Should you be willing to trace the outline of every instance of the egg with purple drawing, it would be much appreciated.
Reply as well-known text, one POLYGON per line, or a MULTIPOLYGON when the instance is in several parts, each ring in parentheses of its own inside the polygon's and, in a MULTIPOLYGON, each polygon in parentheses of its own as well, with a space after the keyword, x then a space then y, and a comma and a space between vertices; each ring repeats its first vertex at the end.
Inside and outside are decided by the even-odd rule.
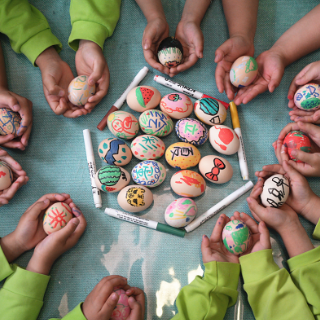
POLYGON ((178 228, 184 227, 190 223, 195 217, 197 213, 197 208, 196 204, 192 199, 188 198, 180 198, 175 200, 166 208, 165 213, 165 219, 166 223, 173 227, 178 228))
POLYGON ((320 108, 320 85, 315 83, 308 83, 297 90, 294 96, 294 102, 296 106, 300 109, 307 111, 309 111, 316 110, 320 108))
POLYGON ((91 86, 88 81, 89 77, 85 75, 81 75, 73 79, 70 83, 68 87, 68 98, 70 102, 74 105, 79 106, 83 106, 87 103, 89 98, 95 94, 95 85, 91 86))
POLYGON ((7 163, 2 161, 0 161, 0 191, 6 190, 7 189, 11 186, 13 179, 13 174, 11 169, 7 163))
POLYGON ((21 122, 21 118, 19 114, 20 113, 15 112, 10 109, 4 108, 0 108, 0 135, 5 136, 11 134, 12 134, 17 137, 18 132, 21 122))
POLYGON ((256 77, 258 73, 258 66, 256 61, 253 57, 247 56, 242 56, 237 59, 233 64, 230 71, 230 82, 236 87, 240 87, 238 88, 244 87, 249 85, 253 82, 256 77))
POLYGON ((195 119, 189 118, 185 118, 178 121, 177 122, 175 128, 176 133, 179 139, 184 142, 189 143, 193 145, 198 146, 202 145, 207 141, 208 137, 208 131, 205 125, 201 122, 195 119))

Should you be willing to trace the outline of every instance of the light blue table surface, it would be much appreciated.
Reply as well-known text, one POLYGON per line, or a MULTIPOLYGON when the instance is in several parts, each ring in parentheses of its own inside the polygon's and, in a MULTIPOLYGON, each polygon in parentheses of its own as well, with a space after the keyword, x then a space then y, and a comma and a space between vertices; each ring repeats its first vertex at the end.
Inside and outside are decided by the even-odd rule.
MULTIPOLYGON (((86 128, 90 129, 98 168, 103 165, 96 151, 101 140, 113 136, 107 128, 102 132, 96 129, 97 124, 122 93, 139 70, 146 65, 141 47, 141 38, 147 22, 134 0, 124 0, 121 7, 121 16, 113 36, 106 41, 104 52, 111 74, 109 93, 90 115, 75 119, 68 119, 54 114, 48 106, 43 93, 40 70, 36 68, 22 55, 18 55, 11 49, 8 39, 1 34, 0 38, 4 51, 9 86, 11 90, 33 101, 34 124, 28 148, 24 152, 7 150, 20 163, 30 178, 28 184, 19 190, 10 204, 0 208, 0 237, 15 229, 21 215, 27 208, 45 193, 60 192, 70 193, 75 202, 82 210, 88 222, 87 230, 77 245, 55 262, 39 320, 63 316, 85 298, 102 277, 113 274, 126 276, 130 285, 142 288, 146 294, 146 319, 170 319, 176 311, 174 302, 179 290, 201 272, 202 264, 200 246, 202 234, 210 235, 217 218, 213 218, 184 238, 180 238, 127 223, 105 216, 103 208, 108 207, 121 209, 117 203, 116 194, 102 194, 103 209, 96 209, 93 203, 82 132, 86 128)), ((263 165, 277 162, 271 145, 282 128, 290 121, 286 98, 289 85, 294 76, 307 64, 320 59, 318 51, 305 57, 287 68, 281 84, 273 94, 266 92, 247 104, 238 108, 251 180, 255 181, 254 172, 261 169, 263 165)), ((175 77, 175 81, 227 101, 225 94, 218 93, 214 77, 215 66, 214 57, 215 49, 229 37, 221 3, 216 0, 209 8, 202 25, 205 41, 204 58, 189 70, 175 77)), ((255 40, 255 57, 272 46, 282 33, 319 3, 315 0, 306 1, 264 0, 259 4, 258 25, 255 40)), ((69 1, 48 1, 32 0, 31 3, 45 14, 54 33, 63 43, 62 58, 68 62, 75 74, 74 51, 68 47, 67 40, 70 33, 69 1)), ((227 156, 234 169, 234 175, 231 181, 222 185, 207 184, 206 194, 196 199, 199 215, 245 183, 240 175, 237 155, 227 156)), ((167 179, 162 185, 154 189, 154 203, 142 216, 164 223, 164 208, 177 197, 170 189, 170 176, 178 170, 170 168, 162 157, 161 162, 167 168, 167 179)), ((181 17, 184 1, 163 0, 163 4, 172 36, 181 17)), ((241 291, 237 307, 228 308, 226 319, 254 319, 245 292, 241 291)), ((272 241, 277 262, 281 264, 288 258, 280 237, 271 230, 272 241)), ((245 195, 222 211, 230 217, 235 210, 249 212, 245 195)), ((154 82, 152 77, 159 72, 152 70, 140 84, 155 86, 164 96, 172 91, 154 82)), ((199 149, 202 155, 217 154, 208 142, 199 149)), ((17 260, 18 264, 25 267, 33 253, 29 251, 17 260)), ((312 189, 319 195, 319 179, 309 179, 312 189)), ((173 133, 164 139, 166 146, 179 140, 173 133)), ((302 219, 302 223, 311 237, 314 225, 302 219)), ((124 168, 130 172, 139 161, 134 159, 124 168)), ((225 125, 232 126, 229 113, 225 125)), ((126 103, 121 110, 130 111, 126 103)))

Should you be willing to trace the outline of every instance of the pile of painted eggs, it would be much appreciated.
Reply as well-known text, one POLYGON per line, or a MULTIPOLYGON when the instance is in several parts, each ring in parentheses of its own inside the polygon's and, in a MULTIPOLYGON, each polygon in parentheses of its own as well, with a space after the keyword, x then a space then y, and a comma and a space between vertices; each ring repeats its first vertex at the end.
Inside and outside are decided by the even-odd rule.
POLYGON ((216 155, 209 155, 202 158, 198 147, 204 145, 208 139, 214 149, 222 154, 231 155, 237 152, 239 148, 239 139, 235 132, 230 128, 221 124, 225 121, 227 114, 225 106, 215 99, 207 98, 196 100, 194 107, 190 98, 183 93, 173 92, 162 97, 158 90, 149 86, 139 86, 132 89, 127 96, 127 104, 133 110, 141 113, 138 119, 130 113, 125 111, 115 111, 109 115, 107 124, 109 129, 116 138, 108 138, 102 141, 98 148, 99 157, 107 164, 98 170, 95 177, 97 187, 104 192, 119 192, 117 199, 119 205, 123 210, 131 212, 140 212, 151 206, 153 202, 153 196, 151 189, 155 188, 162 184, 166 178, 167 172, 165 167, 159 160, 163 155, 168 165, 179 170, 170 177, 170 184, 173 192, 182 197, 175 200, 165 209, 165 221, 170 225, 177 228, 184 227, 194 219, 197 213, 197 206, 192 198, 200 196, 205 192, 207 181, 219 184, 226 183, 232 178, 233 170, 228 160, 216 155), (180 141, 172 144, 166 148, 161 138, 170 134, 174 130, 180 141), (122 167, 128 164, 133 156, 141 161, 132 170, 131 174, 122 167), (188 169, 199 166, 199 173, 188 169), (198 119, 190 118, 193 109, 198 119), (131 140, 130 148, 122 139, 131 140), (144 133, 138 135, 139 129, 144 133), (209 131, 206 125, 212 126, 209 131), (174 124, 172 118, 178 121, 174 124), (134 184, 130 183, 132 177, 134 184))

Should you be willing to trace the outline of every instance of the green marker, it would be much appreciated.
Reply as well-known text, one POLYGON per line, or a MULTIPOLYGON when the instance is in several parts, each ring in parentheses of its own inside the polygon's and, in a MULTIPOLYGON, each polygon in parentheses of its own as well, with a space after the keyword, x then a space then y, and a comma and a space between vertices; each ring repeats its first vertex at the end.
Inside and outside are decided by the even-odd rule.
POLYGON ((122 220, 148 228, 154 229, 161 232, 167 233, 181 237, 184 237, 186 231, 181 229, 174 228, 165 224, 164 224, 154 221, 142 218, 128 213, 119 211, 111 208, 106 208, 105 211, 106 214, 115 218, 122 220))

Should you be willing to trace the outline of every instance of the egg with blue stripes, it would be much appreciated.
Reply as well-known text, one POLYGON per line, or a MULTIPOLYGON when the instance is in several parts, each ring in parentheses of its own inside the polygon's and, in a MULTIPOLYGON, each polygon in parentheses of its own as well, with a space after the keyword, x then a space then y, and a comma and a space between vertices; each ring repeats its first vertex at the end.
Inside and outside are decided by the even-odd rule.
POLYGON ((197 118, 204 123, 211 126, 219 124, 222 124, 226 119, 227 115, 227 111, 224 105, 222 104, 218 101, 212 98, 204 98, 197 100, 194 105, 194 111, 197 118))

